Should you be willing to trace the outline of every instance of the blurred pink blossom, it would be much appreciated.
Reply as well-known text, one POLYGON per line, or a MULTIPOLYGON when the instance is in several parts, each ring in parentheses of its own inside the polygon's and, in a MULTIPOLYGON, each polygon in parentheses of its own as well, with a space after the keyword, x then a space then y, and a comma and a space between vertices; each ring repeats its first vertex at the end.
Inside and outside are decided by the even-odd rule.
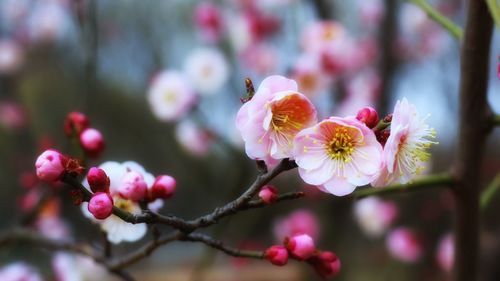
POLYGON ((241 61, 245 68, 254 72, 260 75, 266 75, 271 73, 276 70, 279 59, 279 52, 272 45, 261 43, 249 45, 246 49, 242 51, 240 55, 241 61))
POLYGON ((2 39, 0 42, 0 75, 11 74, 15 72, 22 66, 24 59, 24 52, 23 48, 19 44, 12 40, 8 39, 2 39))
POLYGON ((314 213, 306 209, 300 209, 291 213, 285 217, 278 219, 274 224, 274 235, 276 240, 281 242, 285 237, 289 237, 301 234, 307 234, 315 240, 317 240, 319 236, 320 229, 320 225, 318 220, 314 213))
POLYGON ((439 243, 436 255, 437 262, 441 269, 447 272, 451 272, 453 268, 454 258, 454 240, 452 235, 450 234, 445 234, 441 239, 439 243))
MULTIPOLYGON (((3 101, 5 102, 0 102, 0 125, 8 129, 19 129, 25 126, 27 122, 27 116, 24 108, 20 104, 13 102, 7 101, 3 101)), ((0 58, 2 55, 0 49, 0 51, 0 58)))
POLYGON ((219 41, 222 35, 224 24, 222 16, 219 7, 213 3, 209 1, 205 1, 196 5, 194 13, 194 21, 196 25, 203 40, 213 43, 219 41))
POLYGON ((357 201, 354 206, 354 212, 355 218, 364 233, 369 236, 375 238, 382 236, 394 222, 398 215, 398 210, 395 203, 388 201, 382 200, 376 197, 370 197, 357 201))
POLYGON ((211 146, 213 142, 213 137, 207 129, 202 128, 194 122, 186 119, 179 123, 175 129, 175 133, 176 139, 183 149, 195 156, 203 156, 209 153, 211 146))
POLYGON ((386 245, 390 254, 395 258, 401 261, 409 263, 413 263, 418 261, 421 257, 423 253, 423 247, 421 242, 419 238, 408 228, 401 227, 391 231, 387 237, 386 241, 386 245))

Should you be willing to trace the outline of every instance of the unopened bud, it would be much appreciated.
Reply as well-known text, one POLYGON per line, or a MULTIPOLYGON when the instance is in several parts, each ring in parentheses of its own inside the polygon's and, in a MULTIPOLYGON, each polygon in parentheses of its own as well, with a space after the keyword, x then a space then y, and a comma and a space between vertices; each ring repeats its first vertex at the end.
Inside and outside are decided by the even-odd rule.
POLYGON ((287 250, 284 246, 276 245, 267 249, 265 253, 265 259, 269 260, 272 264, 279 266, 283 266, 287 264, 288 260, 288 252, 287 250))
POLYGON ((100 219, 105 219, 109 217, 112 213, 113 209, 113 200, 111 196, 107 193, 102 192, 98 192, 93 195, 88 204, 88 209, 90 213, 92 213, 95 218, 100 219))
POLYGON ((101 169, 96 167, 93 167, 89 169, 87 176, 87 181, 90 187, 93 192, 108 192, 110 184, 110 180, 105 171, 101 169))
POLYGON ((87 154, 92 157, 96 157, 100 155, 104 149, 105 147, 104 139, 101 133, 97 130, 93 128, 86 128, 80 135, 80 143, 82 147, 87 154))
POLYGON ((269 204, 275 203, 278 198, 278 192, 276 188, 274 186, 270 185, 267 185, 263 186, 258 195, 264 203, 269 204))
POLYGON ((360 121, 366 124, 366 126, 370 128, 374 128, 377 124, 379 120, 378 114, 376 110, 374 108, 370 107, 365 107, 358 111, 356 118, 360 121))

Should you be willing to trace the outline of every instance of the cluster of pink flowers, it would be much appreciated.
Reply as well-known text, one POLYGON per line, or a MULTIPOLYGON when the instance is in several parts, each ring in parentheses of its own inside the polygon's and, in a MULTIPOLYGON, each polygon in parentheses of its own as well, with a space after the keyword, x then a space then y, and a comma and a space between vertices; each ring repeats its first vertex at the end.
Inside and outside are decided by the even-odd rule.
POLYGON ((306 234, 300 234, 290 237, 286 237, 283 242, 283 245, 274 245, 267 249, 265 253, 265 258, 274 265, 283 266, 287 264, 289 257, 291 257, 299 261, 305 261, 314 267, 317 273, 324 278, 336 276, 339 272, 341 266, 340 261, 334 252, 325 251, 321 251, 316 248, 313 238, 306 234))
POLYGON ((341 196, 352 193, 356 187, 368 184, 383 186, 395 182, 405 183, 422 170, 422 162, 428 160, 430 154, 426 151, 434 142, 430 140, 436 134, 419 115, 415 107, 405 99, 397 102, 394 113, 382 121, 388 123, 392 120, 390 126, 379 127, 378 113, 372 108, 362 108, 356 116, 339 117, 333 116, 318 122, 315 107, 307 97, 300 93, 296 82, 281 76, 271 76, 264 80, 251 100, 245 103, 238 112, 236 125, 243 138, 247 155, 253 159, 265 161, 269 166, 273 166, 280 159, 289 158, 295 160, 298 167, 300 177, 308 184, 315 185, 322 191, 341 196), (387 140, 380 138, 386 136, 387 140))

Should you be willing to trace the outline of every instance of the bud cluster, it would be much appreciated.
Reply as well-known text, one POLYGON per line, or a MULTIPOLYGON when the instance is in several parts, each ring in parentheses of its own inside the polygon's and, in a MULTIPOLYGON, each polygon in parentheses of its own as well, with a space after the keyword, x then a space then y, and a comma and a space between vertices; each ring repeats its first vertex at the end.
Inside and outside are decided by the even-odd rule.
POLYGON ((105 147, 104 139, 100 131, 94 128, 90 128, 90 122, 88 118, 85 114, 78 112, 70 112, 67 116, 64 125, 64 130, 65 134, 69 137, 77 137, 82 148, 89 157, 98 157, 103 151, 105 147))
POLYGON ((264 256, 271 263, 278 266, 283 266, 287 264, 289 257, 293 258, 299 261, 305 261, 312 266, 319 275, 324 278, 330 277, 334 277, 339 273, 341 264, 339 259, 333 252, 325 251, 321 251, 316 248, 314 241, 308 234, 301 234, 285 238, 283 245, 274 245, 267 249, 264 256))

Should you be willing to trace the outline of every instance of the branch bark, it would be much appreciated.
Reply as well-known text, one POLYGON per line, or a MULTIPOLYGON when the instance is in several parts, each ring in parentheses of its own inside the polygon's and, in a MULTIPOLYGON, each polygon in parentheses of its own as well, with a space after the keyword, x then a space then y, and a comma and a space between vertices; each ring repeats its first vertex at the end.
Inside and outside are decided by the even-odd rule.
POLYGON ((458 281, 476 280, 478 268, 479 224, 479 187, 482 156, 491 118, 491 112, 487 103, 488 65, 493 24, 485 1, 470 0, 468 4, 467 18, 461 55, 459 128, 458 141, 458 151, 456 160, 454 164, 455 184, 454 193, 456 201, 455 246, 455 258, 454 279, 458 281))

